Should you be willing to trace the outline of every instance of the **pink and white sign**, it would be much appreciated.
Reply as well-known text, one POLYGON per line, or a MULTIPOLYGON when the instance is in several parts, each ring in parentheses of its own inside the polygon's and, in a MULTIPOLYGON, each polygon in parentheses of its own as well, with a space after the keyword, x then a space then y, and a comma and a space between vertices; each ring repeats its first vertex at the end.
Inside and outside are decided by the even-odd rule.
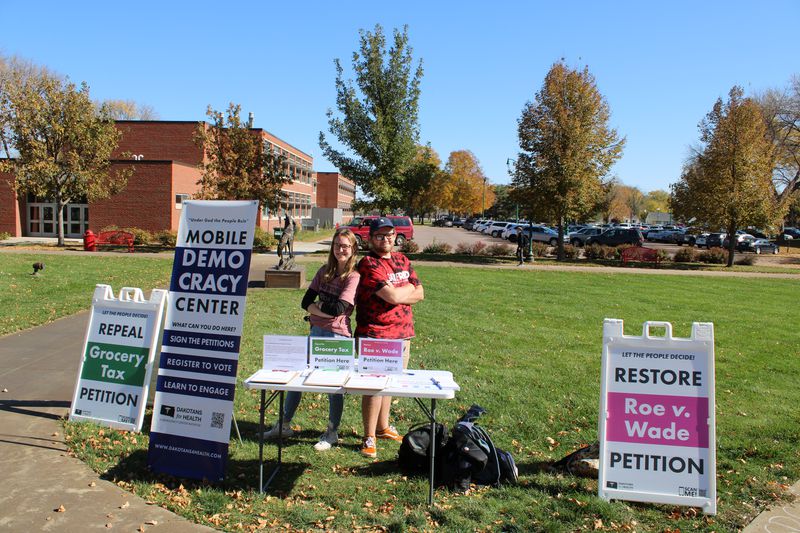
POLYGON ((358 366, 359 372, 394 373, 403 373, 403 340, 390 340, 361 338, 359 341, 359 353, 358 366))
POLYGON ((624 335, 622 321, 607 319, 604 324, 604 332, 600 410, 600 462, 599 491, 600 497, 703 507, 707 514, 716 514, 716 492, 713 323, 693 323, 692 338, 673 338, 671 324, 662 322, 646 322, 642 337, 624 335), (665 330, 665 335, 651 335, 650 328, 656 326, 665 330))

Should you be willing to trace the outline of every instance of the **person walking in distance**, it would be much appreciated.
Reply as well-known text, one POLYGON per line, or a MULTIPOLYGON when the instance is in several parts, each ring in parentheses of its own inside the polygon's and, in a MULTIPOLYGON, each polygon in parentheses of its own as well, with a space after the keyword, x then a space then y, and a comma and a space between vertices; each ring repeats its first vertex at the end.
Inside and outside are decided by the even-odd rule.
MULTIPOLYGON (((405 254, 392 251, 396 234, 393 223, 387 217, 379 217, 371 222, 369 234, 370 253, 362 258, 357 267, 360 277, 356 298, 356 336, 381 339, 403 339, 403 367, 407 368, 410 346, 410 339, 415 336, 412 310, 411 306, 424 299, 424 289, 405 254)), ((377 439, 403 440, 389 420, 392 397, 384 396, 363 396, 362 401, 362 419, 364 430, 361 453, 368 457, 377 457, 377 439)))
MULTIPOLYGON (((304 295, 301 305, 309 314, 307 318, 311 325, 310 337, 348 338, 352 337, 350 316, 354 308, 356 292, 360 276, 356 269, 357 240, 353 232, 346 228, 340 228, 335 232, 326 264, 319 269, 304 295)), ((318 451, 326 451, 338 442, 338 430, 342 417, 344 398, 342 394, 329 394, 329 419, 328 426, 314 447, 318 451)), ((286 395, 283 417, 283 437, 295 434, 290 424, 301 399, 301 392, 289 391, 286 395)), ((276 424, 263 435, 265 439, 274 439, 278 437, 280 424, 276 424)))

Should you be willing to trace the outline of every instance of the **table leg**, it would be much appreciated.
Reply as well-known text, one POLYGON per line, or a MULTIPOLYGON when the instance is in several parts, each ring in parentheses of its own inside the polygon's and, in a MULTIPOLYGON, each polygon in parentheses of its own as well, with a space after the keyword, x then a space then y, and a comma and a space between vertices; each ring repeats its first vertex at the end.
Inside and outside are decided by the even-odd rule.
POLYGON ((436 399, 431 399, 430 422, 430 433, 431 437, 429 443, 429 486, 428 505, 432 506, 434 494, 435 472, 435 456, 436 448, 435 444, 436 432, 436 399))
MULTIPOLYGON (((266 400, 266 391, 262 389, 261 396, 259 426, 259 492, 262 493, 266 490, 279 470, 281 465, 282 438, 279 438, 278 465, 274 468, 266 482, 264 482, 264 460, 263 455, 265 423, 265 412, 268 406, 272 404, 276 397, 280 396, 281 415, 283 411, 283 391, 277 391, 273 392, 268 400, 266 400)), ((282 414, 280 417, 282 422, 282 414)))
POLYGON ((259 491, 262 492, 263 482, 263 436, 265 429, 264 421, 265 417, 266 401, 266 390, 261 390, 260 398, 259 419, 259 432, 258 436, 259 442, 259 491))

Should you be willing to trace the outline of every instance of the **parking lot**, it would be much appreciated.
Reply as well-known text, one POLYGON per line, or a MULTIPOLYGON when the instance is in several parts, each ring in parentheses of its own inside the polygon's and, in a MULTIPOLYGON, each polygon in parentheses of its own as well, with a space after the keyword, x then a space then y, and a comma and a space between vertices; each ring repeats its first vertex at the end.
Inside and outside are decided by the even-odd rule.
MULTIPOLYGON (((513 247, 517 246, 506 240, 455 227, 435 227, 428 225, 414 225, 414 241, 420 246, 420 250, 434 241, 438 243, 447 243, 454 248, 460 243, 473 243, 479 241, 487 243, 506 243, 513 247)), ((758 257, 758 263, 764 265, 786 266, 800 268, 800 255, 787 255, 782 247, 780 255, 775 256, 768 254, 763 254, 758 257)), ((671 256, 682 247, 672 244, 650 242, 646 240, 645 247, 666 250, 671 256)), ((742 254, 737 253, 737 257, 742 254)))

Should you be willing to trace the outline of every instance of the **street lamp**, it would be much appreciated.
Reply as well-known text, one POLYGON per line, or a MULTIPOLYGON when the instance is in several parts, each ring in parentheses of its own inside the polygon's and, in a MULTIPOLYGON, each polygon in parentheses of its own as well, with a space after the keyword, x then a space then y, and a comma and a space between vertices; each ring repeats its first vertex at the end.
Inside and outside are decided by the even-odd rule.
POLYGON ((482 219, 485 219, 485 201, 486 181, 487 179, 485 175, 483 178, 483 184, 482 195, 483 197, 482 202, 482 219))

